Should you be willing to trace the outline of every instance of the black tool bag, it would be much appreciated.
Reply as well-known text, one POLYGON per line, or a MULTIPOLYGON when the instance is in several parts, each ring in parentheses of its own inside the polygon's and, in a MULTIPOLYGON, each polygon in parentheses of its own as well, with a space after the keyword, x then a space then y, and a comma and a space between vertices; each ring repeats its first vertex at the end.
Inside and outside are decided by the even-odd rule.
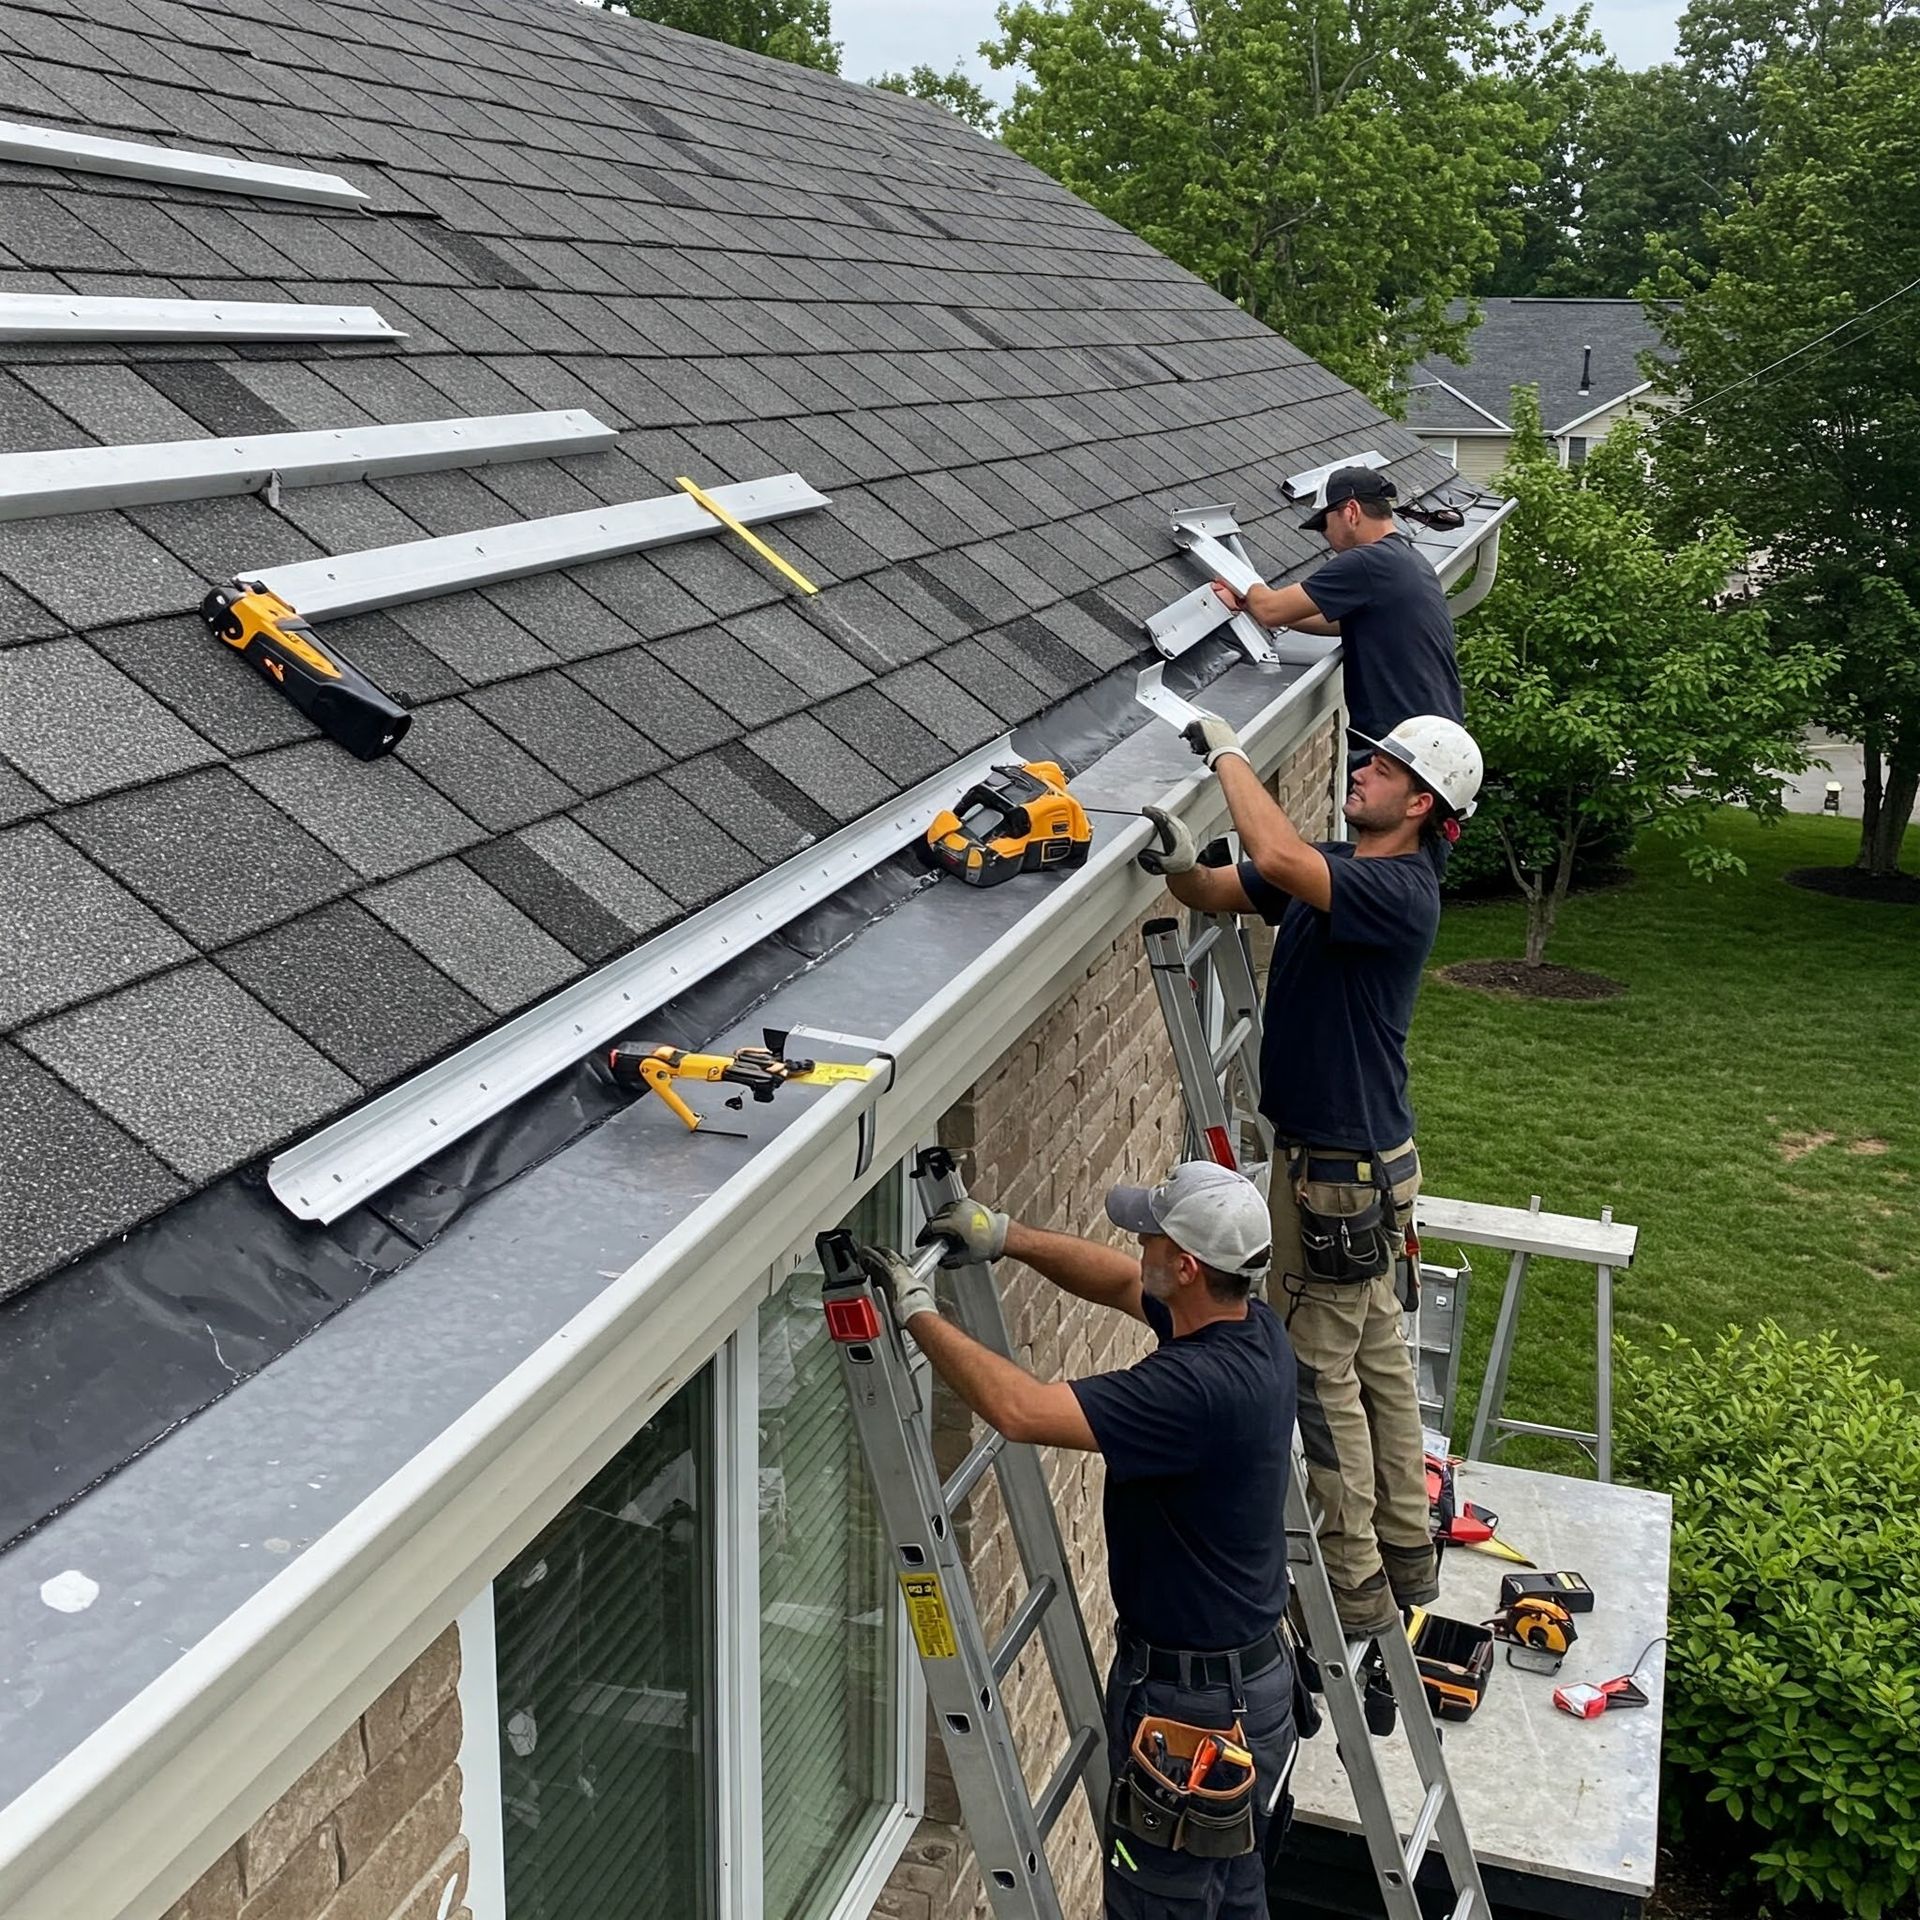
POLYGON ((1375 1193, 1360 1211, 1340 1216, 1313 1211, 1302 1196, 1297 1199, 1303 1255, 1308 1280, 1336 1284, 1354 1284, 1371 1281, 1389 1268, 1392 1250, 1387 1235, 1387 1208, 1384 1196, 1375 1193))
POLYGON ((1158 1847, 1206 1858, 1231 1858, 1253 1852, 1256 1845, 1254 1814, 1255 1773, 1240 1723, 1229 1729, 1209 1729, 1151 1715, 1137 1726, 1126 1764, 1113 1784, 1109 1805, 1109 1831, 1135 1837, 1158 1847), (1213 1742, 1220 1754, 1200 1781, 1192 1779, 1192 1764, 1203 1742, 1213 1742))

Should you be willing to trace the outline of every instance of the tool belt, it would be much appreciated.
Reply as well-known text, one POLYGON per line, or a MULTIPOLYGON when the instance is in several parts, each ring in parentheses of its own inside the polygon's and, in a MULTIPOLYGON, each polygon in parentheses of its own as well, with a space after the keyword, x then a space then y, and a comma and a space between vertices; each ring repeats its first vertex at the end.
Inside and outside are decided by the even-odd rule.
POLYGON ((1295 1195, 1306 1280, 1342 1286, 1369 1282, 1390 1271, 1392 1264, 1392 1188, 1416 1174, 1419 1156, 1412 1148, 1390 1160, 1299 1145, 1287 1149, 1287 1167, 1295 1195), (1304 1193, 1310 1183, 1372 1188, 1369 1198, 1353 1212, 1333 1214, 1310 1207, 1304 1193))
POLYGON ((1109 1802, 1109 1831, 1136 1837, 1157 1847, 1205 1858, 1233 1858, 1255 1851, 1254 1764, 1239 1720, 1227 1729, 1209 1729, 1158 1716, 1148 1716, 1136 1727, 1126 1763, 1113 1784, 1109 1802))
POLYGON ((1287 1646, 1278 1628, 1237 1649, 1205 1653, 1159 1648, 1121 1629, 1129 1645, 1147 1647, 1146 1673, 1150 1678, 1191 1690, 1214 1686, 1231 1686, 1262 1674, 1287 1654, 1287 1646))

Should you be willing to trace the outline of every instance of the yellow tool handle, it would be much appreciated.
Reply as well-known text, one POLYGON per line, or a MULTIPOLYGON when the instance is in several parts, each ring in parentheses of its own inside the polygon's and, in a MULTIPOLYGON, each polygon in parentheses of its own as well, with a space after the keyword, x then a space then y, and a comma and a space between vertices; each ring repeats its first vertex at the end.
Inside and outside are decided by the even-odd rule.
POLYGON ((662 1099, 690 1130, 698 1130, 701 1123, 700 1117, 673 1088, 672 1082, 677 1070, 675 1062, 664 1059, 655 1058, 642 1061, 639 1070, 647 1086, 662 1099))
POLYGON ((687 476, 677 476, 675 484, 684 491, 704 510, 744 541, 765 560, 806 594, 815 596, 820 589, 687 476))

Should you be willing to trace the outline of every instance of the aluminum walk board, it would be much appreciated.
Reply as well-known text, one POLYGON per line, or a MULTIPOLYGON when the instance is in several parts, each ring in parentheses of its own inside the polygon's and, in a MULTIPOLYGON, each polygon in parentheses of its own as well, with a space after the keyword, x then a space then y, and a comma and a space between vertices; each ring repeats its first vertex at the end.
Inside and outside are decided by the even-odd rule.
POLYGON ((319 205, 356 207, 369 197, 341 176, 0 120, 0 159, 319 205))
POLYGON ((395 340, 407 337, 372 308, 294 303, 0 293, 0 341, 225 341, 370 339, 395 340))
POLYGON ((0 455, 0 521, 259 492, 272 484, 306 486, 596 451, 614 443, 618 433, 586 411, 571 409, 390 425, 109 447, 60 449, 0 455))
MULTIPOLYGON (((340 617, 691 539, 720 531, 720 524, 687 495, 672 495, 282 566, 236 569, 235 579, 275 592, 310 620, 340 617)), ((831 502, 795 473, 709 489, 713 499, 749 526, 826 507, 831 502)))

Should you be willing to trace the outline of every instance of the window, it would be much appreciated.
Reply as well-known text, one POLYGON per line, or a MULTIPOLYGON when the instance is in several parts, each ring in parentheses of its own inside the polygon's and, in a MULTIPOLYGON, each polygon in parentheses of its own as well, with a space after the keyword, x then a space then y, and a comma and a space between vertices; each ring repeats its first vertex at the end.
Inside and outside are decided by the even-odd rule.
POLYGON ((1425 445, 1444 456, 1449 462, 1458 465, 1458 437, 1421 436, 1425 445))
MULTIPOLYGON (((771 1273, 756 1317, 620 1451, 461 1619, 474 1920, 844 1920, 866 1915, 920 1814, 925 1709, 887 1545, 879 1526, 809 1248, 771 1273), (483 1803, 499 1806, 499 1827, 486 1822, 483 1803)), ((847 1222, 861 1238, 899 1242, 906 1235, 906 1181, 896 1168, 847 1222)))
POLYGON ((1584 464, 1588 456, 1589 438, 1585 436, 1569 436, 1565 442, 1565 465, 1569 468, 1576 468, 1584 464))

